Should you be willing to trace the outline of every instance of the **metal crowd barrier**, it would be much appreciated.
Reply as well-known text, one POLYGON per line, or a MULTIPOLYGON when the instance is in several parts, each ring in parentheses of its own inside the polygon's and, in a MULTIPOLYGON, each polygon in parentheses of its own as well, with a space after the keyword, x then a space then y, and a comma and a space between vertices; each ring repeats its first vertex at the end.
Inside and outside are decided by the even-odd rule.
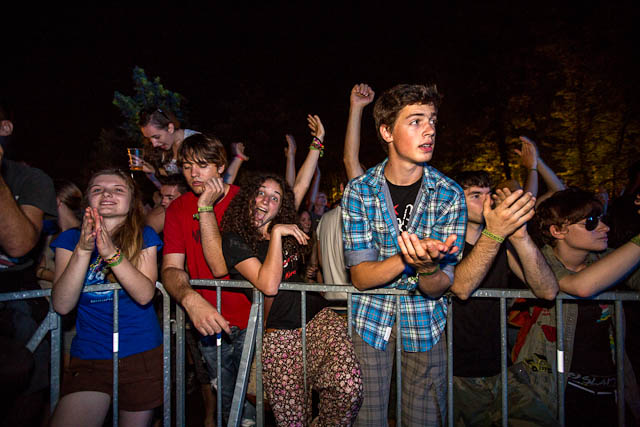
MULTIPOLYGON (((221 306, 220 292, 221 288, 244 288, 253 289, 253 299, 238 376, 234 389, 234 396, 228 426, 239 426, 242 407, 247 389, 252 360, 255 352, 257 369, 256 378, 256 394, 257 426, 264 426, 264 411, 261 356, 263 325, 263 296, 247 281, 191 280, 191 285, 198 287, 211 287, 217 290, 217 309, 221 306)), ((380 289, 361 291, 351 286, 295 283, 281 283, 280 290, 301 291, 301 303, 303 358, 305 370, 304 382, 306 387, 306 292, 344 292, 348 293, 347 306, 347 320, 350 337, 352 335, 352 294, 394 295, 396 299, 396 317, 400 318, 400 297, 415 294, 407 291, 392 289, 380 289)), ((59 399, 60 381, 61 321, 50 304, 49 312, 25 347, 34 352, 47 334, 51 333, 50 391, 51 413, 55 408, 59 399)), ((624 380, 624 326, 622 322, 622 301, 640 301, 640 292, 605 292, 589 300, 615 302, 617 390, 618 396, 618 424, 622 427, 625 423, 624 380)), ((537 299, 529 290, 478 289, 471 298, 500 298, 501 342, 502 426, 508 426, 507 351, 507 300, 516 298, 537 299)), ((163 363, 163 426, 171 426, 171 299, 160 283, 155 283, 162 295, 163 363)), ((185 425, 185 312, 176 304, 176 414, 175 423, 179 426, 185 425)), ((448 394, 447 417, 449 425, 454 425, 453 410, 453 308, 449 297, 447 320, 447 349, 448 359, 447 374, 448 394)), ((557 353, 559 358, 564 357, 563 316, 563 301, 578 299, 570 295, 561 293, 555 299, 557 322, 557 353)), ((402 416, 401 405, 402 390, 401 375, 401 333, 396 333, 396 424, 400 425, 402 416)), ((118 426, 118 315, 114 319, 114 344, 113 425, 118 426)), ((0 302, 31 299, 51 296, 51 289, 43 290, 0 293, 0 302)), ((558 418, 560 425, 564 426, 564 405, 565 373, 562 364, 558 364, 558 418)), ((82 292, 121 289, 118 284, 94 285, 82 292)), ((217 393, 217 425, 222 426, 222 402, 221 393, 217 393)), ((218 336, 217 372, 221 372, 221 341, 218 336)), ((118 313, 118 293, 114 292, 114 313, 118 313)), ((217 375, 218 390, 222 390, 221 375, 217 375)))
MULTIPOLYGON (((255 351, 257 371, 256 401, 257 425, 264 426, 264 417, 261 352, 262 342, 262 294, 254 289, 254 299, 244 344, 240 368, 234 391, 234 397, 228 426, 240 426, 240 413, 246 393, 252 358, 255 351)), ((297 283, 282 283, 279 290, 301 291, 301 312, 303 359, 305 369, 304 384, 306 390, 306 318, 306 292, 344 292, 348 293, 347 306, 347 320, 350 337, 352 335, 352 294, 396 295, 396 319, 400 318, 400 297, 416 293, 394 289, 378 289, 361 291, 351 286, 297 283)), ((507 301, 515 298, 538 299, 530 290, 479 289, 472 294, 472 298, 500 298, 502 411, 502 426, 508 426, 507 343, 507 301)), ((606 292, 589 299, 595 301, 615 301, 617 387, 618 401, 618 425, 625 426, 624 375, 624 326, 622 322, 622 301, 640 301, 640 292, 606 292)), ((453 381, 453 307, 449 296, 448 300, 447 323, 447 405, 447 419, 450 426, 454 426, 453 381)), ((561 292, 555 299, 557 328, 557 353, 560 359, 564 357, 563 302, 579 299, 561 292)), ((401 373, 401 333, 396 333, 396 425, 400 425, 402 416, 401 403, 402 390, 401 373)), ((215 287, 219 296, 221 287, 240 288, 252 288, 248 282, 238 281, 224 281, 192 280, 191 285, 202 287, 215 287)), ((557 417, 561 426, 565 425, 564 405, 565 373, 562 362, 558 367, 558 410, 557 417)), ((178 381, 177 396, 184 398, 184 381, 178 381)), ((220 372, 220 348, 218 347, 218 372, 220 372)), ((222 425, 220 411, 218 411, 218 426, 222 425)), ((221 407, 221 393, 218 393, 218 408, 221 407)), ((184 330, 184 323, 176 325, 178 330, 184 330)), ((218 390, 221 390, 220 374, 218 376, 218 390)), ((178 359, 177 366, 184 366, 178 359)), ((185 406, 177 405, 178 411, 185 406)), ((218 298, 218 311, 221 302, 218 298)))
MULTIPOLYGON (((61 340, 61 324, 60 315, 55 312, 49 300, 49 312, 36 330, 26 346, 33 353, 50 331, 51 336, 50 367, 50 410, 52 415, 59 400, 61 371, 60 366, 61 340)), ((161 291, 163 305, 163 427, 171 426, 171 350, 170 311, 170 297, 158 281, 155 286, 161 291)), ((113 398, 112 402, 113 422, 114 427, 118 427, 118 338, 119 327, 118 320, 119 316, 115 315, 113 321, 113 398)), ((51 289, 0 293, 0 302, 5 302, 38 298, 51 296, 51 289)), ((102 285, 94 285, 88 288, 84 287, 83 292, 95 292, 122 289, 118 284, 106 284, 102 285)), ((118 292, 113 292, 113 305, 115 314, 119 313, 119 297, 118 292)))

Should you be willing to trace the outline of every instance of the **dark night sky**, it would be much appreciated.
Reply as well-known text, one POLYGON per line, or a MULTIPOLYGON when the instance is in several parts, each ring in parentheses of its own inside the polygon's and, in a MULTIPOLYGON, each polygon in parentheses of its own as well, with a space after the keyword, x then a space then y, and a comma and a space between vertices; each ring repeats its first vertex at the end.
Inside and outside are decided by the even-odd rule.
MULTIPOLYGON (((52 176, 73 177, 102 128, 114 127, 122 120, 112 102, 114 90, 132 94, 131 72, 137 64, 151 77, 159 76, 165 86, 187 97, 192 127, 219 133, 225 143, 245 139, 252 159, 247 168, 266 169, 258 160, 267 158, 275 170, 283 170, 284 133, 292 132, 300 142, 307 137, 305 115, 312 112, 321 115, 327 129, 327 149, 333 153, 322 160, 321 167, 330 168, 341 156, 350 87, 359 82, 369 82, 378 93, 396 83, 434 81, 446 96, 442 110, 440 142, 446 141, 446 117, 467 115, 482 107, 481 100, 466 98, 473 77, 486 72, 501 73, 497 66, 509 66, 508 57, 495 64, 496 53, 513 51, 524 56, 538 44, 557 37, 568 37, 579 43, 585 32, 592 41, 602 39, 602 49, 613 55, 627 55, 636 67, 638 51, 631 42, 639 8, 632 2, 587 6, 555 5, 551 2, 517 6, 505 1, 488 5, 481 2, 425 4, 418 6, 386 1, 385 7, 330 6, 324 2, 302 8, 270 5, 237 7, 195 6, 140 8, 77 8, 24 11, 1 10, 4 30, 0 92, 15 109, 16 139, 20 141, 13 155, 45 170, 52 176)), ((362 159, 370 166, 384 156, 376 141, 369 109, 364 124, 362 159)))

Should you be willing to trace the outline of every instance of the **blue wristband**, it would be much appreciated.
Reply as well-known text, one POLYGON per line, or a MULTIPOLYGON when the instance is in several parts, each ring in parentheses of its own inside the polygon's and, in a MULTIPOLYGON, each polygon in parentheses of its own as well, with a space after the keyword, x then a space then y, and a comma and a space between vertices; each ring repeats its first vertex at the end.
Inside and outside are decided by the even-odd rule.
POLYGON ((405 264, 405 267, 403 271, 403 274, 407 275, 408 277, 415 276, 416 274, 416 272, 414 268, 407 264, 405 264))

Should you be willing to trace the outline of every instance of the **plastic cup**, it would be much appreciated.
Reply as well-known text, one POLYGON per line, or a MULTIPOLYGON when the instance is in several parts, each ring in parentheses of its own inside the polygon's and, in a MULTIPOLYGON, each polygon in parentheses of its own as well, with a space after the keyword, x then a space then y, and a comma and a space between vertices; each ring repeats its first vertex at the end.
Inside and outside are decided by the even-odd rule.
POLYGON ((142 148, 127 148, 129 159, 129 163, 131 171, 143 171, 143 155, 144 153, 142 148))

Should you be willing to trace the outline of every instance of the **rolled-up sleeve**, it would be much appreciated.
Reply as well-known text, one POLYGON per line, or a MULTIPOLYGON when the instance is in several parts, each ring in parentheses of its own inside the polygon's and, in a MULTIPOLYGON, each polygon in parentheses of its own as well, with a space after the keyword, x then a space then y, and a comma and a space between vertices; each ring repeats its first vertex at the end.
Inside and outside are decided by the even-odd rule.
POLYGON ((345 263, 347 267, 352 267, 366 261, 378 261, 378 251, 374 243, 371 225, 367 217, 365 204, 363 198, 362 192, 353 181, 347 187, 344 192, 341 204, 342 204, 343 238, 345 263))

